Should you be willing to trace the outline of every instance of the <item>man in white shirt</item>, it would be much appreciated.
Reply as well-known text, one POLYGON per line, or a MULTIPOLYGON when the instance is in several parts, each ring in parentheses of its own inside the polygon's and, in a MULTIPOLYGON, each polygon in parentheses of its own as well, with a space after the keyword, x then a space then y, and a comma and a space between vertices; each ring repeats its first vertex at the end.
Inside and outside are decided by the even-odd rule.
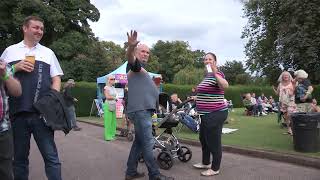
POLYGON ((45 166, 45 170, 48 180, 61 180, 61 164, 58 157, 58 153, 54 139, 54 131, 46 125, 44 120, 37 111, 33 108, 33 104, 39 100, 44 95, 52 89, 60 91, 61 83, 61 79, 60 77, 63 73, 58 61, 53 51, 39 43, 43 36, 44 30, 43 20, 41 18, 34 16, 29 16, 24 20, 22 29, 23 31, 24 38, 22 42, 10 46, 5 50, 1 56, 8 64, 10 64, 15 72, 14 76, 21 82, 22 90, 22 94, 19 98, 13 97, 9 97, 10 115, 12 121, 14 144, 14 176, 15 180, 28 180, 29 168, 29 161, 30 139, 32 133, 44 160, 45 166))

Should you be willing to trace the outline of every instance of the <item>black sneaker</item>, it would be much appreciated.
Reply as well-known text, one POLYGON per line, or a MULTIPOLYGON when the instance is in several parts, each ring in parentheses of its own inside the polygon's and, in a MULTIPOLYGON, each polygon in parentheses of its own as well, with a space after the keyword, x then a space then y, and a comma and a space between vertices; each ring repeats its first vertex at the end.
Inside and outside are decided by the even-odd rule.
POLYGON ((136 172, 138 173, 132 176, 126 175, 125 180, 131 180, 143 177, 146 175, 143 173, 136 172))
POLYGON ((152 179, 153 180, 174 180, 174 178, 172 177, 168 177, 164 175, 161 174, 157 176, 152 179))

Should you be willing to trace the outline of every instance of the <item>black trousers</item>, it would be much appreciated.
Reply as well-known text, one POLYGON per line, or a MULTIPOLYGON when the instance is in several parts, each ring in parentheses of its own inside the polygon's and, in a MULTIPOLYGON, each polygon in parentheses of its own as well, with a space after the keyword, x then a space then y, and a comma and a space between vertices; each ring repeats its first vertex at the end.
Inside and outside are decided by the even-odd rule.
POLYGON ((212 113, 201 116, 200 133, 200 134, 199 138, 202 146, 202 162, 205 166, 206 165, 210 164, 210 153, 212 156, 212 164, 211 168, 215 171, 219 170, 220 168, 221 161, 222 157, 222 152, 221 137, 223 124, 225 120, 226 120, 228 115, 228 111, 218 111, 216 112, 212 112, 212 113))
POLYGON ((7 131, 0 133, 0 179, 3 180, 13 180, 13 169, 12 165, 13 161, 13 140, 12 131, 10 130, 8 131, 7 131))

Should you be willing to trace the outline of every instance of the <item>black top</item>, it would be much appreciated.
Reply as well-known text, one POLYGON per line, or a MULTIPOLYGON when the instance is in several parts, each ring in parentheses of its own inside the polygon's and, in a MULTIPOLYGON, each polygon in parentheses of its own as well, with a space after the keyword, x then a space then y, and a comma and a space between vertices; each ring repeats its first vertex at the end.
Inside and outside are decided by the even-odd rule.
POLYGON ((66 105, 66 106, 70 107, 70 106, 74 105, 74 98, 71 93, 71 87, 66 87, 63 92, 64 98, 66 105))
POLYGON ((305 79, 301 82, 299 82, 295 90, 296 91, 295 94, 295 102, 298 103, 311 103, 312 101, 312 95, 310 94, 306 100, 305 102, 301 101, 301 97, 302 98, 305 96, 309 86, 311 86, 311 83, 309 79, 305 79))

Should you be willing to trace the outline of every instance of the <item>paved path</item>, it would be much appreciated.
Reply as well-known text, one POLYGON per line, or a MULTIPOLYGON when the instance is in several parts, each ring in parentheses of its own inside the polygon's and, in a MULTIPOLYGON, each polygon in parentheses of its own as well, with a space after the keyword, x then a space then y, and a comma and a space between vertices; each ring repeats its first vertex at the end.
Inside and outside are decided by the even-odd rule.
MULTIPOLYGON (((56 133, 56 140, 59 151, 60 159, 62 163, 62 172, 64 180, 124 180, 124 171, 126 167, 126 162, 131 145, 132 144, 121 138, 115 141, 109 142, 104 141, 102 136, 103 128, 81 123, 78 124, 84 129, 78 132, 73 131, 65 137, 63 133, 56 133)), ((186 163, 182 163, 178 159, 170 170, 162 170, 163 174, 174 176, 178 180, 205 180, 209 179, 222 180, 320 180, 320 170, 293 165, 270 160, 254 158, 228 153, 224 153, 221 168, 221 174, 213 177, 201 177, 199 170, 192 168, 192 164, 200 160, 201 149, 198 147, 191 147, 193 154, 192 159, 186 163)), ((35 143, 32 140, 32 146, 30 152, 30 180, 46 180, 44 172, 43 162, 35 143)), ((146 168, 144 164, 139 164, 139 170, 147 172, 146 168)))

